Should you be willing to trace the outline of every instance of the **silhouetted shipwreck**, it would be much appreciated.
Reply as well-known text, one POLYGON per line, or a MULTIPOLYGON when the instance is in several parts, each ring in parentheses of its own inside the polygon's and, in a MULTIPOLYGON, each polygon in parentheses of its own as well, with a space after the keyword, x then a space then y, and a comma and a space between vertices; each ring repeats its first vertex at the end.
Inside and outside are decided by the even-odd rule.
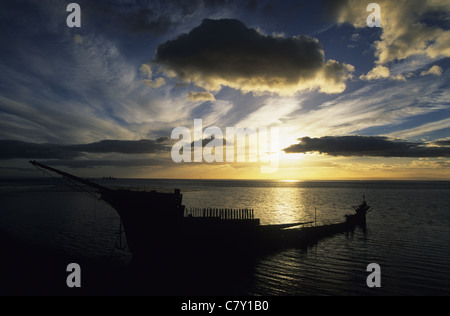
POLYGON ((357 226, 365 226, 366 216, 371 208, 364 202, 355 208, 355 214, 347 215, 342 223, 318 226, 314 222, 294 223, 279 225, 261 225, 252 209, 226 209, 206 208, 188 209, 182 205, 182 195, 180 189, 175 189, 173 193, 165 193, 154 191, 135 191, 127 189, 113 189, 50 167, 35 161, 29 162, 36 167, 53 172, 71 180, 93 188, 103 200, 113 207, 118 213, 121 219, 129 249, 135 259, 147 261, 158 261, 164 264, 178 258, 184 263, 193 258, 218 258, 222 260, 228 259, 234 255, 243 256, 286 247, 303 247, 316 242, 322 238, 339 233, 351 231, 357 226))

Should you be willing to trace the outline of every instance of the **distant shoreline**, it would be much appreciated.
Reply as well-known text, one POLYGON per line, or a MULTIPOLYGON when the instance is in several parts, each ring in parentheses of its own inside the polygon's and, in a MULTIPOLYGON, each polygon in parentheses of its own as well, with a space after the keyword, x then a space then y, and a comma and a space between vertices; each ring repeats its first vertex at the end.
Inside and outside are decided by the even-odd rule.
MULTIPOLYGON (((341 183, 350 183, 354 182, 358 183, 365 182, 372 183, 395 182, 399 183, 404 182, 450 182, 450 179, 446 180, 438 179, 372 179, 365 180, 365 179, 360 180, 356 179, 342 180, 294 180, 272 179, 182 179, 160 178, 116 178, 112 179, 96 178, 88 178, 96 181, 112 181, 121 180, 128 181, 126 180, 139 181, 208 181, 215 182, 219 181, 238 182, 274 182, 297 183, 328 183, 326 182, 334 183, 332 182, 341 183)), ((53 178, 47 177, 4 177, 0 176, 0 181, 45 181, 54 180, 53 178)))

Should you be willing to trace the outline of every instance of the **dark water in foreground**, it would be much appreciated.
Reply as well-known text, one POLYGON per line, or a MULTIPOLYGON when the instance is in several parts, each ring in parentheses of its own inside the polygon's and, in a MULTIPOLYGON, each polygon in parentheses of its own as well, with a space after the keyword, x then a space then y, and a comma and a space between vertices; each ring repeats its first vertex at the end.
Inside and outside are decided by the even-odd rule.
MULTIPOLYGON (((351 205, 359 204, 364 193, 373 210, 368 217, 367 232, 357 229, 353 234, 341 234, 323 240, 305 249, 284 249, 258 258, 250 269, 227 285, 214 281, 199 292, 191 291, 191 284, 184 280, 182 285, 171 279, 163 290, 154 284, 148 284, 148 294, 200 294, 293 296, 302 295, 450 295, 450 182, 304 182, 258 181, 153 180, 152 180, 98 180, 103 185, 149 188, 182 188, 184 206, 190 207, 237 208, 252 208, 264 224, 314 221, 314 208, 317 208, 317 222, 322 223, 342 222, 344 214, 352 213, 351 205), (382 288, 372 289, 367 287, 366 279, 369 274, 366 269, 370 263, 378 263, 381 267, 382 288)), ((128 294, 134 283, 128 282, 130 254, 115 248, 120 217, 108 205, 65 187, 52 179, 0 181, 0 235, 3 246, 1 250, 0 294, 65 294, 66 266, 73 261, 82 265, 84 294, 128 294)), ((173 264, 183 270, 183 262, 173 264)), ((191 276, 190 281, 194 283, 197 276, 191 276)))

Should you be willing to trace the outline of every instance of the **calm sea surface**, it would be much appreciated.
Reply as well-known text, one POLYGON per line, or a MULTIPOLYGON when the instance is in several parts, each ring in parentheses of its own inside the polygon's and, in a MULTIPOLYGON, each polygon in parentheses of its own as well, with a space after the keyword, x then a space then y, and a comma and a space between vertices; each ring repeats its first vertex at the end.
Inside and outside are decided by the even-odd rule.
MULTIPOLYGON (((287 249, 270 254, 257 261, 245 289, 245 294, 256 295, 296 296, 301 295, 450 295, 450 182, 308 182, 248 181, 174 180, 97 180, 102 185, 121 187, 181 189, 183 194, 183 204, 189 207, 240 208, 253 208, 263 224, 276 224, 313 221, 315 207, 319 224, 343 221, 344 215, 352 213, 352 205, 360 204, 363 194, 374 210, 368 215, 367 230, 356 229, 353 234, 342 234, 322 240, 317 244, 306 249, 287 249), (367 287, 366 279, 370 273, 365 270, 371 262, 381 265, 381 288, 373 289, 367 287)), ((107 258, 116 264, 126 265, 131 259, 130 253, 114 248, 120 221, 115 211, 103 202, 68 188, 54 179, 36 179, 32 180, 0 180, 0 230, 29 245, 53 249, 90 260, 107 258)))

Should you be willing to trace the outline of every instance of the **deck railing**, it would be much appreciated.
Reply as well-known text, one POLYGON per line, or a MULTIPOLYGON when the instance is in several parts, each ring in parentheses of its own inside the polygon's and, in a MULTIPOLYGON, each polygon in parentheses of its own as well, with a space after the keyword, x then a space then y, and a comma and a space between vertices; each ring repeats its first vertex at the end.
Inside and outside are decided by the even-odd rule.
POLYGON ((230 209, 208 208, 186 208, 184 214, 185 217, 206 218, 213 218, 225 220, 255 220, 254 209, 230 209))

